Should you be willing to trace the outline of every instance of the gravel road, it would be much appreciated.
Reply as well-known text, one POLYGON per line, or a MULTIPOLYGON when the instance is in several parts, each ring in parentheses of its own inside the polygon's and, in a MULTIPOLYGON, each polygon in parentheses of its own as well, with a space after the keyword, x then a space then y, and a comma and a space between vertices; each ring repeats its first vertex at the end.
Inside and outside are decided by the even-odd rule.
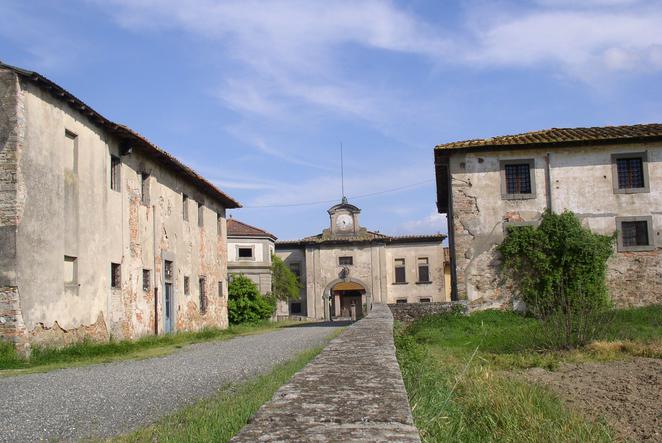
POLYGON ((0 441, 13 442, 47 440, 77 440, 81 438, 109 436, 121 434, 150 423, 164 415, 212 394, 225 384, 269 371, 275 365, 286 361, 303 351, 322 344, 337 326, 329 324, 306 325, 285 328, 266 333, 239 337, 225 341, 195 344, 164 357, 135 361, 125 361, 42 373, 0 378, 0 441))

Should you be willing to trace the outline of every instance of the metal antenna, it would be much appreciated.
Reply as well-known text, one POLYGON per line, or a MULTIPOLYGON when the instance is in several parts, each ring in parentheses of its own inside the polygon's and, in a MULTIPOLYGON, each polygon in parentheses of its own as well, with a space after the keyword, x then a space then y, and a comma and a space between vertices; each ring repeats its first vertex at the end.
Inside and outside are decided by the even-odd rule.
POLYGON ((344 189, 344 172, 343 151, 343 145, 341 141, 340 144, 340 148, 341 168, 341 181, 342 201, 344 203, 346 203, 346 199, 344 189))

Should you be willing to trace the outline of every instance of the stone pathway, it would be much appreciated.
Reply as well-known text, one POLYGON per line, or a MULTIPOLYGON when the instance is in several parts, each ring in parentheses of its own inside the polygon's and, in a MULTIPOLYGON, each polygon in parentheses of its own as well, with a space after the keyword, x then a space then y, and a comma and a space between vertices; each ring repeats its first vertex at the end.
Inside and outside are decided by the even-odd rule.
POLYGON ((412 417, 400 371, 396 358, 392 332, 393 320, 391 313, 386 305, 375 305, 370 314, 364 319, 354 324, 335 339, 308 365, 277 391, 272 400, 261 408, 250 423, 231 440, 236 443, 245 442, 359 442, 378 442, 382 441, 419 442, 419 436, 412 417))
POLYGON ((238 337, 230 340, 192 345, 165 357, 112 363, 60 370, 44 373, 0 378, 0 442, 14 442, 48 440, 76 440, 89 437, 101 437, 121 434, 151 423, 162 416, 215 393, 222 385, 269 371, 275 365, 289 360, 302 351, 321 345, 339 324, 318 323, 285 328, 263 334, 238 337))

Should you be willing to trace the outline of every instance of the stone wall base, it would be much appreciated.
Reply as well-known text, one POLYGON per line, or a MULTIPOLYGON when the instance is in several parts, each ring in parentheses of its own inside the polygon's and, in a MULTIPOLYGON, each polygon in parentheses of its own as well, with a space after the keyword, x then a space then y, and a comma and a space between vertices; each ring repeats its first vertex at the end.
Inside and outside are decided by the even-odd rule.
POLYGON ((0 287, 0 338, 8 341, 14 345, 19 354, 25 356, 29 356, 30 352, 30 343, 23 319, 21 309, 20 309, 18 288, 13 285, 8 287, 0 287))
POLYGON ((405 323, 409 323, 427 316, 438 314, 451 312, 454 309, 460 309, 465 313, 467 309, 466 303, 460 302, 432 302, 430 303, 412 303, 390 304, 388 305, 393 315, 394 320, 405 323), (453 308, 456 306, 460 308, 453 308))

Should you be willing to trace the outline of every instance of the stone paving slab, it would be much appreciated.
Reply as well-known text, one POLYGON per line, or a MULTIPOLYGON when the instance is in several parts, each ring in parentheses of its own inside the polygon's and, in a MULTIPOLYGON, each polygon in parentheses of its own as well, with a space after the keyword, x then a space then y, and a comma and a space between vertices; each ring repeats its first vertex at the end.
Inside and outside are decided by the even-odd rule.
POLYGON ((291 381, 278 390, 270 402, 262 406, 250 422, 231 441, 236 443, 245 442, 373 442, 380 441, 421 442, 412 417, 400 370, 396 358, 392 332, 393 318, 387 305, 375 305, 367 317, 351 326, 333 341, 308 365, 293 377, 291 381))

